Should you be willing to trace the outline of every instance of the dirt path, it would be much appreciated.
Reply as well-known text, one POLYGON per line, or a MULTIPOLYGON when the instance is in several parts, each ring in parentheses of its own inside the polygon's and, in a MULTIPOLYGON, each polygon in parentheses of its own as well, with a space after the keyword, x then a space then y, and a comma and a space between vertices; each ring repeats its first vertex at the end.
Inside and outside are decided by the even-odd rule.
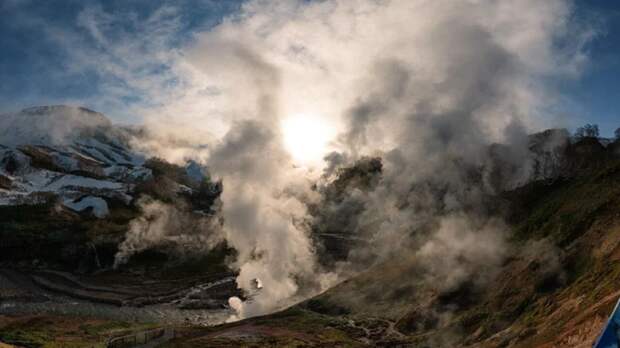
POLYGON ((163 344, 164 343, 169 341, 175 337, 174 332, 174 330, 166 327, 165 331, 164 336, 156 340, 154 340, 144 345, 137 346, 136 348, 152 348, 157 347, 163 344))
POLYGON ((154 329, 146 330, 115 338, 107 342, 107 347, 110 348, 122 347, 145 348, 152 348, 157 347, 169 341, 175 337, 175 332, 173 328, 165 327, 167 328, 154 329), (150 336, 158 333, 162 336, 150 336), (138 344, 133 344, 135 342, 138 344), (163 333, 160 331, 163 330, 163 333))

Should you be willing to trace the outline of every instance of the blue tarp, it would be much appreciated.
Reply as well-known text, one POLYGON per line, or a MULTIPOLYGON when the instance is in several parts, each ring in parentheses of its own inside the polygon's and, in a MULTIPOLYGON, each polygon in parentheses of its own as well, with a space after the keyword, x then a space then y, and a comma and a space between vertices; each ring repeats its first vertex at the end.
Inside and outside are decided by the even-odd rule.
POLYGON ((594 342, 593 348, 620 348, 620 309, 619 311, 620 299, 614 309, 610 317, 601 334, 595 343, 594 342))

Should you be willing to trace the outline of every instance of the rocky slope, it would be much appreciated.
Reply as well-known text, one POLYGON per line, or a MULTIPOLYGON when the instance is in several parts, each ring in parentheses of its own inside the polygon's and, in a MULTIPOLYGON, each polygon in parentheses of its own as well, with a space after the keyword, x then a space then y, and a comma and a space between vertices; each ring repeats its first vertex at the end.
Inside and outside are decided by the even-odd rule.
POLYGON ((128 145, 128 134, 120 128, 114 128, 103 115, 86 109, 60 106, 29 108, 15 114, 3 115, 0 119, 0 180, 2 184, 0 195, 0 205, 39 204, 44 203, 53 196, 59 198, 61 205, 73 211, 80 211, 91 209, 94 215, 101 218, 108 214, 109 210, 105 198, 116 200, 129 204, 133 198, 128 194, 132 189, 131 185, 141 180, 149 179, 152 175, 151 170, 144 167, 144 157, 132 152, 128 145))
MULTIPOLYGON (((29 204, 28 194, 48 192, 58 194, 62 196, 71 194, 70 190, 88 189, 117 190, 127 193, 133 188, 132 184, 150 180, 153 176, 153 166, 157 165, 162 170, 178 171, 174 175, 178 185, 177 190, 191 191, 189 186, 195 186, 205 179, 207 172, 206 168, 193 161, 186 162, 184 167, 175 168, 175 165, 158 160, 163 163, 148 163, 146 155, 133 149, 132 144, 140 141, 145 134, 141 129, 114 125, 102 114, 85 108, 59 105, 28 108, 16 113, 0 115, 0 172, 2 176, 2 199, 0 203, 4 205, 24 203, 29 204), (23 199, 16 198, 23 195, 23 199)), ((128 200, 132 197, 124 197, 128 200)))
POLYGON ((194 162, 179 166, 154 158, 150 158, 132 149, 131 142, 139 139, 140 131, 114 125, 102 114, 84 108, 64 106, 45 106, 29 108, 16 113, 0 115, 0 224, 2 237, 0 261, 16 262, 22 260, 48 262, 62 261, 67 265, 78 261, 79 268, 108 267, 131 222, 142 214, 138 198, 147 196, 157 200, 167 202, 178 201, 184 204, 183 210, 197 216, 210 216, 211 206, 221 190, 217 183, 210 183, 205 168, 194 162), (101 255, 96 258, 93 251, 100 245, 101 255))

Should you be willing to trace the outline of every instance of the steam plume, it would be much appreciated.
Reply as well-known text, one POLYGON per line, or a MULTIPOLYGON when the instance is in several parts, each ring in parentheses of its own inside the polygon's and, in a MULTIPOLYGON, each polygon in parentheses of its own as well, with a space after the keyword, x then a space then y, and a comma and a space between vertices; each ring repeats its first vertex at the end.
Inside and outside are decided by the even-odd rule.
POLYGON ((264 313, 328 286, 336 277, 319 269, 307 228, 295 222, 307 216, 305 201, 319 201, 306 179, 315 178, 295 168, 282 143, 279 127, 282 119, 297 112, 326 116, 341 135, 333 143, 324 177, 328 181, 340 168, 367 156, 380 156, 384 162, 380 180, 371 191, 351 191, 345 201, 325 202, 321 214, 337 210, 344 225, 359 237, 369 241, 371 246, 352 251, 349 261, 376 262, 408 249, 429 260, 429 268, 457 283, 462 276, 449 274, 454 263, 433 263, 436 253, 465 256, 469 263, 460 273, 467 277, 479 263, 496 264, 504 251, 502 229, 488 198, 503 187, 527 180, 530 174, 526 133, 550 121, 547 115, 557 95, 545 82, 549 78, 570 78, 578 74, 585 60, 582 47, 592 34, 571 22, 571 3, 563 0, 482 1, 366 0, 288 1, 260 0, 245 2, 240 12, 208 31, 199 34, 175 61, 175 69, 185 88, 171 99, 161 96, 164 107, 143 109, 152 127, 172 120, 196 125, 198 135, 208 126, 210 147, 204 155, 212 173, 223 181, 222 207, 224 237, 240 254, 234 266, 240 270, 238 285, 250 290, 252 279, 259 278, 265 286, 252 303, 231 302, 242 317, 264 313), (495 168, 488 147, 496 141, 514 146, 502 160, 516 168, 498 184, 492 179, 495 168), (347 209, 343 204, 354 204, 360 209, 347 209), (318 281, 309 281, 319 273, 318 281), (484 237, 487 243, 475 242, 484 237))

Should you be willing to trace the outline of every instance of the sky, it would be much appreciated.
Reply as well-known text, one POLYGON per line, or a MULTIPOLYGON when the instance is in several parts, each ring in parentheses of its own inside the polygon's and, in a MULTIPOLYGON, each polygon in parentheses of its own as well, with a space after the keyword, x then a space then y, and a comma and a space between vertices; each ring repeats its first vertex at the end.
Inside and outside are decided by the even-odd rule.
POLYGON ((620 126, 620 86, 617 82, 620 75, 620 2, 601 0, 580 0, 577 4, 582 11, 589 16, 594 16, 599 24, 600 34, 594 39, 589 48, 590 61, 581 78, 566 86, 566 94, 575 102, 575 121, 589 122, 598 124, 602 132, 607 135, 620 126))
MULTIPOLYGON (((139 0, 135 1, 59 0, 42 1, 20 0, 1 0, 0 5, 0 69, 0 111, 18 110, 28 106, 55 103, 84 104, 107 114, 116 121, 135 121, 132 116, 122 111, 123 107, 141 102, 145 92, 134 86, 126 86, 123 81, 109 81, 111 73, 100 68, 95 60, 123 59, 113 52, 105 52, 110 46, 123 45, 129 40, 148 46, 149 42, 139 43, 140 38, 135 36, 147 32, 151 34, 159 30, 163 31, 169 41, 164 44, 167 49, 173 49, 184 44, 195 31, 208 29, 239 8, 240 1, 196 0, 175 1, 173 8, 165 1, 139 0), (110 38, 111 42, 101 42, 90 26, 95 20, 100 20, 107 31, 104 35, 110 38), (165 8, 170 9, 170 13, 162 15, 149 25, 144 22, 165 8), (120 91, 114 92, 105 87, 115 83, 120 91), (89 57, 79 57, 88 50, 95 56, 89 57), (79 61, 90 58, 90 62, 79 61)), ((119 69, 145 68, 118 61, 119 69)), ((166 69, 165 63, 160 66, 150 67, 152 74, 157 74, 166 69)), ((148 35, 143 38, 148 41, 148 35)))
MULTIPOLYGON (((105 113, 117 123, 141 123, 140 112, 147 105, 166 103, 166 99, 158 98, 162 94, 172 96, 187 82, 179 80, 174 63, 179 55, 183 55, 182 48, 191 45, 197 34, 205 31, 238 14, 242 0, 186 0, 173 2, 158 0, 109 1, 53 0, 44 1, 24 0, 0 0, 0 111, 12 111, 35 105, 67 103, 83 105, 105 113)), ((564 126, 572 128, 584 123, 598 123, 603 135, 609 136, 620 124, 620 85, 616 82, 620 74, 620 3, 616 1, 596 0, 575 0, 574 21, 592 27, 593 37, 587 43, 584 50, 588 57, 578 76, 572 78, 550 79, 549 83, 557 85, 562 97, 557 106, 557 111, 565 116, 564 126)))

